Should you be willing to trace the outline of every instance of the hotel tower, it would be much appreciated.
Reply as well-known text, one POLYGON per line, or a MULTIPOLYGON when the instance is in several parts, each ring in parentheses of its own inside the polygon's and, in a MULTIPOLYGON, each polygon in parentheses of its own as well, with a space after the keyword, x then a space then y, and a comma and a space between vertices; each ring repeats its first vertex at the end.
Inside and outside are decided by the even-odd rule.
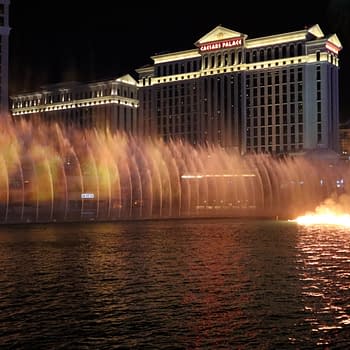
POLYGON ((325 35, 317 24, 308 28, 292 32, 250 39, 244 34, 219 25, 196 41, 193 48, 189 50, 152 56, 153 64, 137 69, 139 76, 139 112, 144 121, 143 134, 156 134, 167 140, 174 138, 181 138, 193 144, 215 144, 227 148, 233 148, 244 154, 248 152, 295 153, 321 148, 338 151, 339 147, 338 54, 342 47, 336 34, 325 35))
POLYGON ((9 35, 10 31, 9 22, 9 12, 10 0, 0 0, 0 115, 6 115, 9 113, 8 104, 8 71, 9 41, 9 35))

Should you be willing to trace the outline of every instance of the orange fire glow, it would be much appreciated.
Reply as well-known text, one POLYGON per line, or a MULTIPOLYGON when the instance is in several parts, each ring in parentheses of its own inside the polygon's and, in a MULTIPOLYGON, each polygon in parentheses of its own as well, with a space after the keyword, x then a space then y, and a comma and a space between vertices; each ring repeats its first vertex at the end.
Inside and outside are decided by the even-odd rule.
POLYGON ((350 195, 344 193, 339 196, 334 195, 326 200, 316 208, 314 212, 307 212, 305 215, 297 217, 294 221, 295 222, 302 225, 337 225, 341 226, 350 227, 350 195))
POLYGON ((348 214, 339 214, 330 212, 328 213, 320 214, 316 213, 312 213, 297 217, 294 221, 302 225, 337 225, 350 227, 350 215, 348 214))
POLYGON ((315 212, 309 212, 302 216, 297 217, 294 221, 302 225, 338 225, 343 226, 350 227, 350 214, 348 214, 349 210, 346 209, 349 208, 349 195, 341 195, 336 201, 333 197, 328 199, 322 204, 315 209, 315 212))

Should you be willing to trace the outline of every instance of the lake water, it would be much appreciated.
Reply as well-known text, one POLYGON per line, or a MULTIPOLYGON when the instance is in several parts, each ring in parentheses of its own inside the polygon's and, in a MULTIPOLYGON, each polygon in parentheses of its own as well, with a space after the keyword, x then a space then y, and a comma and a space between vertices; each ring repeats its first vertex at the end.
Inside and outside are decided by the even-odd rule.
POLYGON ((141 221, 136 222, 0 226, 0 347, 6 349, 350 349, 350 229, 328 226, 303 227, 291 222, 217 219, 141 221))

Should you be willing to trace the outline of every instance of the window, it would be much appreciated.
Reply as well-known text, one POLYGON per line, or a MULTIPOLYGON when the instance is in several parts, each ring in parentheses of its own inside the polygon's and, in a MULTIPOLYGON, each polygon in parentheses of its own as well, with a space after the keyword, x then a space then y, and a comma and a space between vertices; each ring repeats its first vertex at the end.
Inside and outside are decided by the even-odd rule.
POLYGON ((279 48, 277 47, 275 47, 274 52, 274 58, 277 59, 279 58, 279 48))
POLYGON ((225 51, 224 56, 224 64, 225 66, 229 64, 228 57, 228 55, 225 51))
POLYGON ((264 61, 265 59, 264 54, 264 50, 262 50, 264 49, 260 50, 260 61, 264 61))
POLYGON ((294 82, 295 80, 295 78, 294 71, 290 71, 290 75, 289 80, 290 82, 294 82))
POLYGON ((233 65, 235 62, 235 52, 233 52, 235 51, 231 52, 231 64, 233 65))
POLYGON ((297 46, 297 55, 300 56, 302 55, 302 45, 300 42, 297 46))
POLYGON ((293 44, 291 45, 290 46, 290 56, 293 57, 295 56, 295 48, 293 44))
POLYGON ((257 60, 257 54, 256 50, 254 50, 252 56, 252 62, 256 62, 257 60))
POLYGON ((272 50, 273 49, 269 48, 267 50, 267 60, 271 60, 272 58, 272 50))
POLYGON ((297 77, 298 81, 302 81, 302 72, 299 68, 298 71, 298 79, 297 77))
POLYGON ((242 53, 240 50, 238 53, 238 64, 241 64, 242 62, 242 53))
POLYGON ((316 78, 318 81, 322 78, 321 77, 320 67, 317 67, 316 78))
POLYGON ((286 58, 287 56, 287 51, 286 46, 283 46, 282 49, 282 58, 286 58))

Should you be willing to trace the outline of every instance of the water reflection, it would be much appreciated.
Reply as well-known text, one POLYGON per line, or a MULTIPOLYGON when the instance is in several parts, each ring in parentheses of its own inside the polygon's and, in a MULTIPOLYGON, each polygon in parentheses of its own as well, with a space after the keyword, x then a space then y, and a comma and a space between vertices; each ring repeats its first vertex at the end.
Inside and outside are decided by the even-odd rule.
POLYGON ((327 227, 303 227, 294 223, 278 221, 208 220, 177 220, 98 224, 51 225, 2 227, 0 235, 0 283, 2 287, 0 298, 0 343, 6 348, 91 348, 108 349, 121 347, 128 348, 166 348, 170 346, 195 349, 290 349, 345 348, 348 341, 350 322, 350 237, 348 231, 327 227))
POLYGON ((298 252, 298 265, 300 280, 302 283, 302 293, 305 317, 305 322, 310 324, 313 332, 318 339, 317 344, 321 346, 335 346, 346 345, 346 339, 342 340, 338 343, 334 338, 336 334, 347 329, 350 322, 350 311, 349 307, 350 297, 350 238, 348 229, 331 226, 316 226, 304 227, 299 227, 298 252))

